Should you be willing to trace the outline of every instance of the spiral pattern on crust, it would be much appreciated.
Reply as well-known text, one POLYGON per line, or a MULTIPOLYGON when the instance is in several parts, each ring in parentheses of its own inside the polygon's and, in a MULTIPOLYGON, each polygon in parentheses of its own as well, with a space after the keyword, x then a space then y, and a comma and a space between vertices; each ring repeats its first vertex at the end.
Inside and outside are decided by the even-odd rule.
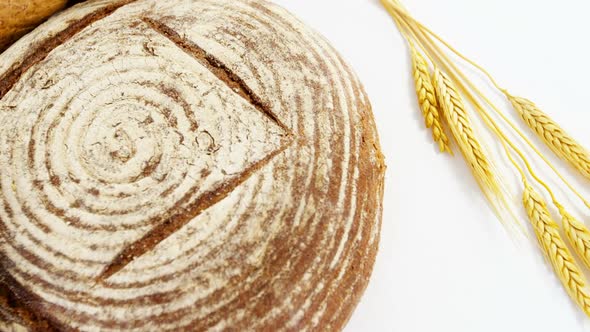
MULTIPOLYGON (((338 330, 345 324, 368 282, 378 245, 384 168, 369 103, 357 78, 327 42, 279 7, 262 1, 169 1, 141 0, 137 1, 94 1, 70 9, 33 32, 0 57, 10 68, 0 67, 0 231, 1 285, 54 329, 163 331, 198 330, 338 330)), ((33 323, 3 307, 0 320, 33 323)))

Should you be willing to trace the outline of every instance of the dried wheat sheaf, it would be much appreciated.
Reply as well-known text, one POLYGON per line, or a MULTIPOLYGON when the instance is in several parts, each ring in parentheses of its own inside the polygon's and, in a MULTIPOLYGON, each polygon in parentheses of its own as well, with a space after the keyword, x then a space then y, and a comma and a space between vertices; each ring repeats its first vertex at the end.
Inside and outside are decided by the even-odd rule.
POLYGON ((467 64, 484 74, 494 88, 506 97, 526 124, 560 157, 586 178, 590 180, 590 153, 528 99, 513 96, 497 83, 493 76, 482 67, 459 52, 446 41, 411 16, 398 0, 380 0, 392 16, 409 46, 419 103, 428 127, 432 128, 434 139, 443 151, 449 151, 444 129, 449 128, 453 138, 477 181, 496 212, 501 208, 511 208, 506 199, 505 184, 499 180, 505 177, 496 170, 491 160, 495 156, 484 150, 480 134, 473 125, 471 112, 478 115, 488 132, 494 136, 508 163, 523 180, 524 188, 524 206, 533 230, 536 235, 543 253, 547 257, 570 297, 590 317, 590 297, 582 269, 590 267, 590 231, 586 225, 569 212, 559 202, 553 190, 537 172, 536 165, 528 160, 529 155, 522 149, 522 145, 531 151, 552 170, 572 197, 578 198, 590 209, 590 204, 586 198, 518 127, 509 116, 468 77, 457 63, 467 64), (553 220, 542 194, 535 191, 535 186, 543 187, 561 216, 561 226, 553 220), (580 267, 560 235, 562 229, 575 252, 585 264, 580 267), (430 67, 434 68, 434 78, 430 77, 430 67), (520 141, 516 143, 512 137, 517 137, 520 141))

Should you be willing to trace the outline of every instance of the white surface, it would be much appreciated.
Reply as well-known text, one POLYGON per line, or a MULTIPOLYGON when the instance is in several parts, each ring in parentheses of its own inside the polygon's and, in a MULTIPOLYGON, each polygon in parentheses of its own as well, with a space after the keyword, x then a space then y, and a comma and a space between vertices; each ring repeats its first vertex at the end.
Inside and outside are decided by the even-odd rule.
MULTIPOLYGON (((354 68, 364 83, 373 105, 388 166, 381 249, 369 288, 347 327, 346 332, 415 331, 495 332, 500 331, 584 331, 590 329, 589 320, 573 305, 532 241, 522 240, 516 246, 491 213, 461 159, 437 154, 421 121, 413 92, 406 46, 391 20, 380 7, 378 0, 276 0, 327 37, 354 68)), ((590 146, 590 108, 587 104, 590 50, 586 36, 590 23, 586 16, 590 9, 589 1, 509 0, 484 1, 462 0, 405 0, 406 4, 414 15, 493 73, 502 84, 514 93, 534 100, 585 146, 590 146)), ((578 185, 588 197, 588 183, 574 177, 578 185)), ((580 218, 590 221, 588 210, 575 210, 580 218)), ((511 184, 518 184, 511 173, 506 173, 511 184)), ((565 165, 548 154, 561 168, 565 165)), ((498 164, 505 165, 506 160, 497 158, 498 164)), ((541 174, 551 174, 542 167, 541 174)), ((520 208, 517 197, 514 206, 520 208)))

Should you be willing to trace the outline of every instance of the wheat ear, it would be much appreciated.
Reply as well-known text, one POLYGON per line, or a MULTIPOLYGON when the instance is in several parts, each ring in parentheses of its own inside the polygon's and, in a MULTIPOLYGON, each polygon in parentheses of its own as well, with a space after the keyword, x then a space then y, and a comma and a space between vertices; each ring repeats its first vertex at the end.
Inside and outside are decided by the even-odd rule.
POLYGON ((413 74, 418 101, 425 120, 426 127, 431 129, 434 141, 438 144, 441 152, 447 152, 452 153, 449 142, 449 138, 444 131, 440 116, 440 111, 428 65, 425 59, 417 50, 413 44, 410 44, 410 48, 413 67, 413 74))
POLYGON ((528 184, 525 184, 525 188, 523 197, 523 201, 525 208, 542 250, 552 265, 555 272, 570 296, 590 318, 590 296, 585 289, 586 281, 580 269, 569 250, 566 246, 559 233, 559 227, 551 217, 546 204, 542 197, 528 184))
POLYGON ((534 103, 527 99, 508 95, 510 101, 515 109, 520 115, 527 125, 559 156, 570 163, 574 167, 582 173, 586 178, 590 179, 590 154, 549 117, 537 107, 534 103))
POLYGON ((572 246, 578 254, 583 260, 587 267, 590 267, 590 230, 581 222, 576 219, 565 210, 562 206, 558 206, 560 213, 562 217, 562 225, 566 235, 572 246))
POLYGON ((495 177, 492 166, 476 136, 473 129, 463 101, 458 91, 449 77, 439 69, 435 69, 434 78, 434 83, 436 94, 444 116, 459 147, 462 153, 472 170, 479 183, 492 190, 493 193, 498 194, 500 189, 495 177))

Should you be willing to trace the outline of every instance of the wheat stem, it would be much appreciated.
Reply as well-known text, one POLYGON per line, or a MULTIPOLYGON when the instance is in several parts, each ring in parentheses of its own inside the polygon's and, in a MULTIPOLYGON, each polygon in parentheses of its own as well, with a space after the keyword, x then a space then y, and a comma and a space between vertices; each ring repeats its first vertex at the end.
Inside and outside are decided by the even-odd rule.
POLYGON ((470 59, 464 55, 442 38, 426 26, 416 19, 409 14, 398 1, 393 1, 393 9, 395 10, 407 20, 410 20, 411 22, 430 35, 446 47, 452 52, 465 61, 485 74, 495 87, 502 92, 507 91, 500 86, 492 75, 480 65, 470 59))

